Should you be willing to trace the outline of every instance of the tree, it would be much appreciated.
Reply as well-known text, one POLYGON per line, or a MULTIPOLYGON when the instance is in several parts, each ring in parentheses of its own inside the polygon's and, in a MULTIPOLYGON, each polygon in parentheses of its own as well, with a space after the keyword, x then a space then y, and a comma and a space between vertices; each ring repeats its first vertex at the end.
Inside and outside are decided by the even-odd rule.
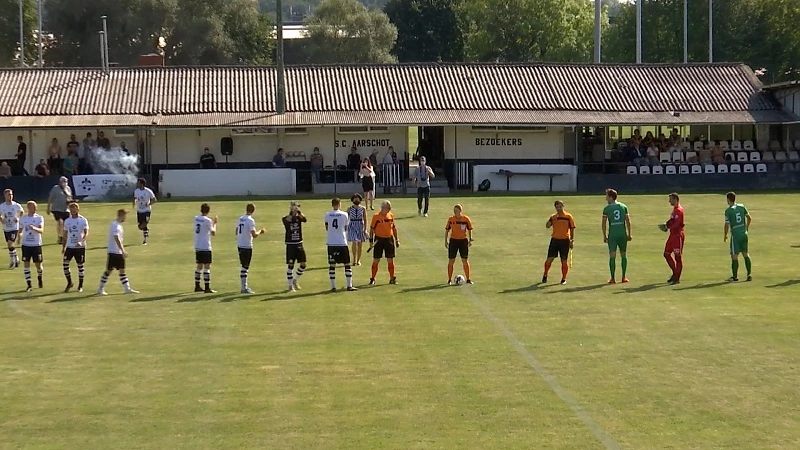
POLYGON ((109 43, 110 60, 124 66, 136 65, 138 56, 159 51, 158 42, 161 37, 167 42, 163 50, 168 63, 186 65, 247 64, 269 64, 273 46, 271 22, 259 11, 256 0, 118 0, 111 2, 104 0, 62 0, 57 2, 48 2, 48 28, 55 36, 55 43, 47 57, 48 64, 64 66, 98 66, 100 62, 98 32, 101 27, 100 15, 108 15, 109 43))
MULTIPOLYGON (((19 35, 19 0, 0 0, 0 66, 19 65, 19 35)), ((37 9, 33 0, 23 0, 23 21, 26 63, 30 64, 36 61, 38 57, 37 45, 38 41, 35 31, 38 26, 37 9)))
POLYGON ((390 63, 397 61, 391 53, 397 39, 397 30, 386 14, 380 11, 371 11, 356 0, 323 0, 312 16, 306 20, 308 36, 306 46, 312 63, 390 63))
POLYGON ((463 15, 466 26, 465 46, 468 59, 479 61, 582 61, 587 62, 591 60, 593 41, 594 8, 591 0, 468 0, 463 9, 463 15))
POLYGON ((398 38, 393 52, 401 62, 463 61, 464 51, 463 33, 459 15, 457 10, 461 0, 390 0, 384 10, 392 23, 398 28, 398 38))

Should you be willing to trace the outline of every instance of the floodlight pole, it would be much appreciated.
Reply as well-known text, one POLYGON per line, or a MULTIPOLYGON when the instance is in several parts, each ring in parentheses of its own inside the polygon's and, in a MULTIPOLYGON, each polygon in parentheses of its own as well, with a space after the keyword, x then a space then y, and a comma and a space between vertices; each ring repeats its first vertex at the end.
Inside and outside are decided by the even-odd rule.
POLYGON ((277 44, 276 53, 277 66, 276 83, 276 114, 283 114, 286 112, 285 97, 285 75, 284 60, 283 37, 282 1, 283 0, 276 0, 276 46, 277 44))
POLYGON ((641 65, 642 61, 642 12, 643 0, 637 0, 636 3, 637 3, 636 20, 636 63, 641 65))
POLYGON ((43 0, 38 0, 38 50, 39 66, 41 69, 44 65, 43 56, 43 0))
POLYGON ((714 60, 713 55, 713 0, 709 0, 709 63, 713 63, 714 60))
POLYGON ((688 64, 688 0, 684 0, 683 19, 683 42, 684 60, 684 64, 688 64))
POLYGON ((20 50, 20 54, 19 58, 20 66, 25 66, 25 51, 24 44, 25 46, 24 29, 24 17, 23 0, 19 0, 19 34, 20 50))
POLYGON ((602 37, 601 32, 602 10, 602 5, 601 0, 595 0, 595 8, 594 41, 594 63, 599 64, 601 61, 601 41, 602 37))

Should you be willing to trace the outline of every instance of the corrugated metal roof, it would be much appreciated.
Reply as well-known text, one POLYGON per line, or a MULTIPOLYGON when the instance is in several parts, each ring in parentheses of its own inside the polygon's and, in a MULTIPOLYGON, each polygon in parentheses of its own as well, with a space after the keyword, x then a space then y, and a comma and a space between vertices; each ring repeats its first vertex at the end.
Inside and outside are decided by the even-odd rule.
MULTIPOLYGON (((751 70, 743 64, 634 65, 531 64, 437 64, 290 66, 286 72, 287 111, 292 112, 353 111, 410 111, 443 110, 647 112, 675 111, 698 112, 775 110, 779 106, 761 91, 761 85, 751 70)), ((114 68, 106 75, 95 69, 0 69, 0 116, 67 115, 168 115, 222 113, 274 113, 276 72, 273 67, 146 67, 140 68, 114 68)))
POLYGON ((154 125, 155 116, 129 115, 48 115, 46 116, 8 116, 4 117, 0 116, 0 128, 90 128, 99 127, 103 128, 124 127, 142 127, 154 125))

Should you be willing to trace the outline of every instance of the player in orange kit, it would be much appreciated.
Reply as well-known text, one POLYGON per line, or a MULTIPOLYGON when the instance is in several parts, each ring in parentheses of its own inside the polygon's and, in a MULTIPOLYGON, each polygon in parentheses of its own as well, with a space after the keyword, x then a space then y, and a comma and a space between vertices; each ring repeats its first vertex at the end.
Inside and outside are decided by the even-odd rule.
POLYGON ((547 258, 544 264, 544 273, 542 279, 542 284, 547 282, 548 273, 555 258, 560 255, 562 274, 561 285, 566 284, 567 274, 569 270, 568 257, 570 252, 573 247, 575 231, 576 226, 573 216, 564 210, 564 203, 558 200, 553 203, 556 210, 555 214, 551 215, 546 224, 546 228, 552 228, 552 235, 548 250, 547 258))
POLYGON ((469 250, 473 242, 472 235, 473 226, 469 217, 462 214, 464 207, 460 204, 454 205, 454 215, 449 218, 445 230, 445 246, 448 250, 448 284, 451 285, 452 281, 456 256, 460 254, 462 261, 462 265, 467 284, 473 284, 470 278, 470 265, 468 260, 469 250))
POLYGON ((668 281, 670 285, 679 284, 683 267, 682 254, 685 237, 684 232, 684 211, 680 203, 679 196, 676 192, 669 195, 669 203, 673 206, 673 210, 668 221, 658 227, 665 232, 669 231, 669 236, 665 244, 664 256, 669 266, 672 271, 672 275, 668 281))
POLYGON ((397 284, 394 260, 397 246, 399 248, 399 241, 393 213, 391 212, 392 208, 391 201, 382 201, 381 210, 373 216, 370 228, 370 247, 366 252, 370 252, 374 247, 373 260, 371 271, 370 285, 375 285, 375 279, 378 271, 380 259, 385 255, 386 256, 390 278, 389 284, 397 284))

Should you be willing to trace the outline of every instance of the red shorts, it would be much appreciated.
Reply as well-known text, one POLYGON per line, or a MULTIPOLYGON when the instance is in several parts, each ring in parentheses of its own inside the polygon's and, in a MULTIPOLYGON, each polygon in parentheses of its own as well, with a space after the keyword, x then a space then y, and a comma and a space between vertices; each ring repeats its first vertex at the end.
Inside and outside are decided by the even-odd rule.
POLYGON ((685 236, 682 234, 678 235, 670 235, 666 242, 664 254, 682 254, 685 236))

